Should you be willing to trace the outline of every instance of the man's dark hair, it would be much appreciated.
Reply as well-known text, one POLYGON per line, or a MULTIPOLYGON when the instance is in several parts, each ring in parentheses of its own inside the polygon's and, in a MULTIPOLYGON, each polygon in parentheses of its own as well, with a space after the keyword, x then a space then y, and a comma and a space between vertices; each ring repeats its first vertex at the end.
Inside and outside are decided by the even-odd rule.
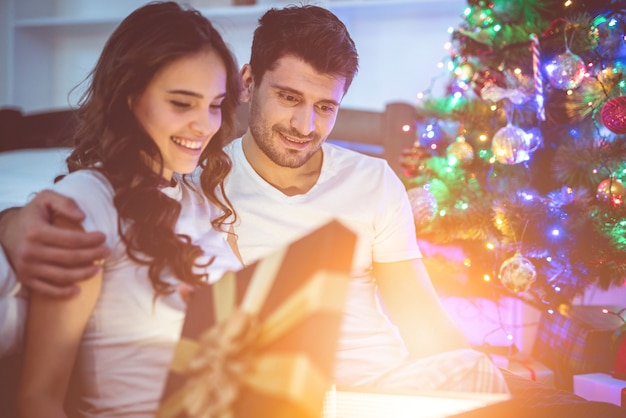
POLYGON ((326 9, 311 5, 291 6, 280 9, 273 8, 266 12, 259 20, 259 25, 254 33, 251 51, 250 64, 254 82, 259 85, 266 71, 272 70, 278 59, 287 55, 291 55, 302 59, 320 73, 327 74, 337 77, 346 77, 344 93, 347 91, 358 69, 358 55, 356 47, 345 26, 333 13, 326 9))

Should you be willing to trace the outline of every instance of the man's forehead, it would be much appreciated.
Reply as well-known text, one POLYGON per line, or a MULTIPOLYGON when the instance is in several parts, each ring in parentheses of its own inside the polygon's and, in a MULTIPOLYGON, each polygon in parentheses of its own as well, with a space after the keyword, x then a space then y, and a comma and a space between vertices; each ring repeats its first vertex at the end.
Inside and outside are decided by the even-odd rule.
POLYGON ((293 56, 286 56, 279 59, 266 73, 263 77, 262 83, 266 81, 272 89, 280 89, 307 96, 316 97, 318 101, 326 101, 333 102, 338 104, 343 97, 346 79, 335 74, 321 73, 316 70, 312 65, 297 57, 293 56))

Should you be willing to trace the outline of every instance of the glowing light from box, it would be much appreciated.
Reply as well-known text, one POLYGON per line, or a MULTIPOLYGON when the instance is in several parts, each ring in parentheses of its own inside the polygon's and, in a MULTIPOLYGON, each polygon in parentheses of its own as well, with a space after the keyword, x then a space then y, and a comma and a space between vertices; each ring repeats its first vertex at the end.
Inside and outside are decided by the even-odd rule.
POLYGON ((510 399, 510 395, 497 393, 438 392, 434 391, 417 393, 413 395, 406 395, 383 393, 374 393, 337 390, 334 388, 326 393, 323 409, 323 418, 378 418, 382 417, 405 418, 443 418, 480 408, 510 399))
POLYGON ((410 125, 406 124, 402 126, 402 131, 405 132, 409 132, 411 128, 410 125))

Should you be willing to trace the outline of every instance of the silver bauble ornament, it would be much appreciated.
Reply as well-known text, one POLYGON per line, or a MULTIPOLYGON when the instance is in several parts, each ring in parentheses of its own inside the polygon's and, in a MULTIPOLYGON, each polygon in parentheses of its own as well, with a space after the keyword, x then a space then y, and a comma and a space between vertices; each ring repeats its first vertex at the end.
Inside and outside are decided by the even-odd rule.
POLYGON ((409 198, 414 219, 416 226, 422 226, 427 224, 434 219, 437 212, 438 205, 436 199, 430 190, 426 187, 415 187, 407 190, 407 194, 409 198))
POLYGON ((504 261, 500 267, 499 278, 503 285, 510 290, 517 293, 527 291, 536 279, 536 269, 533 263, 528 259, 522 256, 520 252, 516 252, 514 256, 504 261))
POLYGON ((496 132, 492 140, 492 151, 497 161, 503 164, 517 164, 528 160, 530 152, 534 150, 529 143, 530 139, 528 135, 524 130, 509 123, 496 132))
POLYGON ((545 66, 545 70, 548 80, 553 87, 564 90, 577 89, 585 78, 586 70, 585 62, 577 55, 568 50, 549 61, 545 66))

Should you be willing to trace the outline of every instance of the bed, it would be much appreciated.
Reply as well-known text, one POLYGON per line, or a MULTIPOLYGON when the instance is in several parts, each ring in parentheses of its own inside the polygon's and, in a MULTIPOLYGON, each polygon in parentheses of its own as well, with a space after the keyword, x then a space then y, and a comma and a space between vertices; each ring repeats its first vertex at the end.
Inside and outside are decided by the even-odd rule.
MULTIPOLYGON (((8 207, 23 205, 38 191, 51 185, 55 176, 65 172, 64 160, 70 152, 70 145, 67 140, 71 131, 74 115, 72 110, 63 109, 46 112, 25 113, 15 108, 0 109, 0 210, 8 207)), ((380 112, 344 108, 340 110, 335 127, 329 140, 361 152, 387 159, 392 168, 399 174, 401 169, 399 162, 402 150, 412 145, 415 139, 415 111, 413 106, 407 103, 390 103, 380 112)), ((546 418, 569 417, 596 417, 609 418, 626 417, 626 409, 607 403, 587 401, 565 390, 554 389, 504 370, 513 399, 487 411, 463 414, 464 417, 478 417, 482 418, 499 417, 513 418, 518 417, 546 418)), ((4 358, 0 365, 0 409, 4 417, 11 418, 10 404, 14 396, 15 378, 18 362, 17 358, 4 358)), ((237 135, 243 134, 247 125, 248 109, 244 106, 239 109, 237 116, 237 135)))

